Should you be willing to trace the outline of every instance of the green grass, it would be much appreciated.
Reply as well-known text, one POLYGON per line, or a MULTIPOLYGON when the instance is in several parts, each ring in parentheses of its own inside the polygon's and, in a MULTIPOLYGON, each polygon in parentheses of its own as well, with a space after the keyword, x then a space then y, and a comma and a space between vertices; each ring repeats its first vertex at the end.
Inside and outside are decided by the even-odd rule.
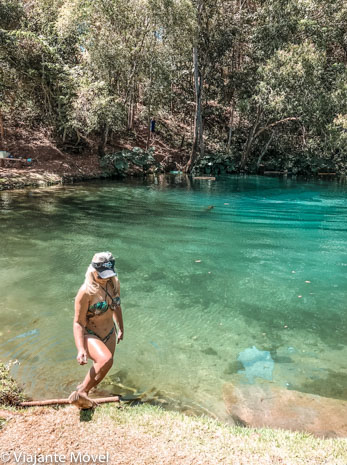
POLYGON ((306 465, 311 464, 347 465, 347 439, 341 438, 322 439, 305 432, 295 432, 278 429, 256 429, 231 426, 207 417, 192 417, 176 412, 165 411, 159 407, 144 404, 135 406, 126 405, 122 408, 118 408, 113 405, 105 405, 96 410, 92 420, 102 423, 108 416, 119 426, 137 430, 154 438, 158 438, 162 441, 178 442, 180 448, 191 451, 191 453, 214 458, 217 463, 248 463, 282 463, 286 465, 306 465))

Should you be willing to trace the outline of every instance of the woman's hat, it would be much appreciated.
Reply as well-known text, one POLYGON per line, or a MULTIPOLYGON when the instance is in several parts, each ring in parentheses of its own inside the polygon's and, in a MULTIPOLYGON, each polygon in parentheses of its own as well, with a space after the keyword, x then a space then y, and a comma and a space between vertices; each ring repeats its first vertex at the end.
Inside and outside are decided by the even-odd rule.
POLYGON ((97 271, 98 275, 101 279, 107 279, 117 275, 114 268, 115 260, 111 252, 102 252, 94 255, 91 264, 93 268, 97 271))

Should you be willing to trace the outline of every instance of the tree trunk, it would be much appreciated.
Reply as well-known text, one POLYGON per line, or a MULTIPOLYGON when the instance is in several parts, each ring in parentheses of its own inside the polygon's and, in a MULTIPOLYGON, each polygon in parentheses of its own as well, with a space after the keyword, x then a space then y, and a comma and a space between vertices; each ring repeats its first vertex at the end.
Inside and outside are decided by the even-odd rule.
POLYGON ((257 112, 256 121, 252 127, 247 140, 241 159, 241 169, 244 169, 247 160, 250 154, 252 146, 254 142, 259 136, 261 134, 265 131, 280 124, 285 123, 289 121, 296 121, 301 119, 298 117, 289 117, 273 122, 262 127, 260 127, 260 121, 262 112, 258 107, 257 112))
POLYGON ((3 143, 4 139, 4 131, 3 120, 1 112, 0 113, 0 132, 1 140, 3 143))
POLYGON ((174 89, 173 85, 172 80, 173 79, 171 75, 171 84, 170 88, 171 86, 170 99, 170 112, 172 116, 174 111, 173 97, 174 93, 174 89))
POLYGON ((128 130, 132 130, 133 128, 133 121, 134 111, 133 107, 134 105, 133 100, 131 95, 131 99, 128 108, 128 122, 127 127, 128 125, 128 130))
POLYGON ((247 160, 251 151, 252 146, 255 139, 255 134, 258 126, 258 122, 256 122, 252 127, 250 132, 249 133, 247 140, 241 159, 241 169, 244 169, 247 160))
POLYGON ((150 144, 151 134, 151 122, 152 114, 151 116, 152 110, 152 62, 151 60, 150 67, 150 72, 149 91, 149 97, 147 113, 147 133, 146 150, 148 150, 150 144))
POLYGON ((231 110, 229 122, 228 140, 227 145, 227 151, 230 152, 231 145, 232 133, 234 121, 234 105, 232 100, 231 105, 231 110))
POLYGON ((202 92, 201 83, 201 76, 200 78, 200 82, 199 86, 200 90, 200 97, 199 99, 200 101, 198 113, 199 136, 198 151, 200 157, 204 157, 204 152, 205 146, 204 148, 203 129, 203 120, 202 115, 201 96, 202 92))
POLYGON ((109 126, 106 122, 106 125, 104 133, 104 147, 106 147, 108 140, 109 126))
POLYGON ((201 91, 202 83, 202 79, 201 75, 199 71, 198 52, 197 46, 193 46, 193 51, 194 78, 195 102, 194 130, 192 150, 187 164, 184 169, 185 173, 190 171, 198 153, 203 152, 203 130, 202 123, 201 100, 202 93, 201 91))
POLYGON ((264 149, 262 151, 257 161, 257 169, 258 169, 261 162, 268 149, 269 146, 273 138, 274 134, 274 132, 272 132, 271 135, 268 140, 266 144, 264 149))

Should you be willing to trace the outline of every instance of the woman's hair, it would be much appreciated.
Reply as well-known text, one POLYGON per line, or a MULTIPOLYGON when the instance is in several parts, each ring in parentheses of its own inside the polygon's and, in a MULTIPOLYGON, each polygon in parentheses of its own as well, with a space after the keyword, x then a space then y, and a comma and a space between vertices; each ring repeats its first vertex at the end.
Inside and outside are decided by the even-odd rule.
MULTIPOLYGON (((85 276, 85 280, 83 285, 88 295, 95 295, 99 288, 99 283, 96 282, 94 275, 95 271, 96 271, 92 264, 90 264, 87 269, 85 276)), ((101 263, 110 260, 114 259, 111 252, 102 252, 94 255, 92 259, 92 263, 101 263)), ((112 277, 112 282, 115 288, 115 279, 116 278, 112 277)))
POLYGON ((99 284, 96 281, 94 275, 95 270, 91 264, 90 264, 87 269, 85 276, 84 286, 86 291, 88 295, 93 295, 97 292, 99 288, 99 284))

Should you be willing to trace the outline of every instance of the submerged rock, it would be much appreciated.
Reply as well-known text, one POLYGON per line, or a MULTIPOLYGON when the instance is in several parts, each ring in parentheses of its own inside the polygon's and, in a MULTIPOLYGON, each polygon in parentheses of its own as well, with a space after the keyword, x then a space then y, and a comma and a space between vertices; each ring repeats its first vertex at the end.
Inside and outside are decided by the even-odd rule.
POLYGON ((281 388, 268 383, 262 383, 262 385, 244 385, 236 386, 231 383, 226 383, 223 387, 223 396, 227 411, 235 423, 243 426, 280 428, 301 431, 306 431, 322 437, 347 437, 347 401, 338 400, 281 388))
POLYGON ((235 361, 233 362, 229 362, 228 366, 227 367, 224 371, 224 374, 232 374, 237 373, 241 371, 243 367, 242 363, 239 361, 235 361))
POLYGON ((201 352, 207 355, 218 356, 218 352, 213 349, 214 348, 209 347, 203 350, 201 350, 201 352))
POLYGON ((248 348, 241 352, 238 357, 237 360, 243 364, 244 370, 240 370, 239 373, 244 373, 250 383, 254 383, 254 378, 258 377, 267 380, 272 381, 272 374, 274 366, 274 362, 269 351, 262 351, 258 350, 254 345, 252 348, 248 348))

